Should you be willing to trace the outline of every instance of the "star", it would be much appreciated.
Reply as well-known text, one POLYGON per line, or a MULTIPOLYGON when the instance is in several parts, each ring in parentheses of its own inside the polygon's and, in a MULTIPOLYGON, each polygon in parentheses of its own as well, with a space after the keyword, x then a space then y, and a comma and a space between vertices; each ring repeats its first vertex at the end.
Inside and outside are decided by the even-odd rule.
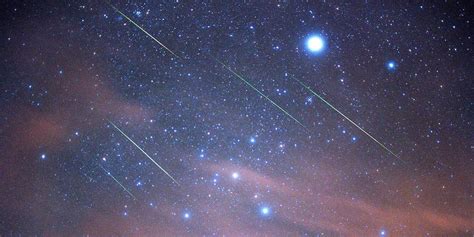
POLYGON ((392 71, 396 70, 397 66, 398 66, 396 62, 392 60, 388 61, 386 64, 386 68, 390 71, 392 71))
POLYGON ((266 206, 261 206, 260 208, 260 212, 261 216, 266 217, 267 217, 271 214, 271 210, 270 207, 266 206))
POLYGON ((322 37, 318 35, 314 35, 309 37, 306 42, 306 46, 309 51, 313 53, 318 53, 323 51, 325 46, 325 42, 322 37))
POLYGON ((239 173, 235 172, 232 173, 232 178, 234 179, 238 179, 240 177, 239 173))

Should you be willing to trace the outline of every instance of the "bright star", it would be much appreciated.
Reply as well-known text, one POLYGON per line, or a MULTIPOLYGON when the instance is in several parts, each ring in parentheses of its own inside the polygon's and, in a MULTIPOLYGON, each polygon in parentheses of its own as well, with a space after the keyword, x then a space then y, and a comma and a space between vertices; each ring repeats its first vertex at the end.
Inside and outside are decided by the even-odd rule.
POLYGON ((324 49, 325 43, 322 37, 318 36, 312 36, 307 40, 306 45, 307 47, 310 51, 315 53, 320 52, 324 49))
POLYGON ((185 212, 183 216, 185 219, 189 219, 191 217, 190 213, 186 212, 186 214, 185 212))
POLYGON ((43 154, 40 156, 42 160, 45 160, 46 159, 46 155, 44 154, 43 154))
POLYGON ((237 172, 233 172, 235 173, 232 173, 232 178, 234 179, 238 179, 239 178, 239 174, 237 172))
POLYGON ((391 60, 392 61, 388 61, 386 64, 387 69, 391 71, 394 71, 397 67, 397 65, 395 61, 391 60))
POLYGON ((260 214, 263 216, 269 216, 271 214, 271 210, 268 206, 264 206, 260 208, 260 214))
POLYGON ((254 144, 255 142, 256 144, 256 139, 253 137, 250 138, 250 143, 254 144))

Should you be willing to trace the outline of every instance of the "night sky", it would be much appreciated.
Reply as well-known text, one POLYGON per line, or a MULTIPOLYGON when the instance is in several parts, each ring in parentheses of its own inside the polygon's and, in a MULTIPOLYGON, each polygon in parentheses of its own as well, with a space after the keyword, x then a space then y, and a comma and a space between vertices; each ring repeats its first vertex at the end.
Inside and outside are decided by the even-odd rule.
POLYGON ((474 236, 474 66, 472 29, 473 3, 469 2, 381 3, 376 1, 367 3, 261 1, 257 2, 145 1, 11 1, 2 4, 0 34, 1 81, 0 90, 0 236, 372 236, 474 236))

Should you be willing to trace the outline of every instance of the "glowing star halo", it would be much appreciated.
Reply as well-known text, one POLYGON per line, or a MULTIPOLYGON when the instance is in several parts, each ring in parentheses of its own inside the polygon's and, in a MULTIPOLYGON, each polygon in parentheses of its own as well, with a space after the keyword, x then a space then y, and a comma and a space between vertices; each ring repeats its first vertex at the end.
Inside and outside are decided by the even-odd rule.
POLYGON ((325 43, 322 37, 318 36, 312 36, 308 38, 306 42, 306 45, 309 50, 309 51, 317 53, 317 52, 321 52, 324 48, 325 47, 325 43))

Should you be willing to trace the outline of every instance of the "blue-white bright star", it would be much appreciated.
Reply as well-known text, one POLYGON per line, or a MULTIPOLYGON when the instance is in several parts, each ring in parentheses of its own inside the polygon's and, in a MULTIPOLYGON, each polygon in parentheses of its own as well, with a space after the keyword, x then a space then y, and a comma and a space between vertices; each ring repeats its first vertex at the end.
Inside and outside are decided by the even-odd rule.
POLYGON ((267 217, 271 214, 271 210, 270 207, 266 206, 261 206, 260 209, 260 214, 265 217, 267 217))
POLYGON ((325 47, 325 43, 324 39, 320 36, 316 35, 309 37, 306 42, 306 46, 309 51, 313 53, 318 53, 323 51, 325 47))
POLYGON ((234 179, 238 179, 240 177, 239 173, 235 172, 232 173, 232 178, 234 179))
POLYGON ((392 60, 388 61, 386 64, 386 68, 391 71, 392 71, 396 70, 397 66, 398 66, 396 62, 392 60))
POLYGON ((191 218, 191 214, 189 212, 185 212, 183 215, 183 218, 186 219, 190 219, 191 218))

